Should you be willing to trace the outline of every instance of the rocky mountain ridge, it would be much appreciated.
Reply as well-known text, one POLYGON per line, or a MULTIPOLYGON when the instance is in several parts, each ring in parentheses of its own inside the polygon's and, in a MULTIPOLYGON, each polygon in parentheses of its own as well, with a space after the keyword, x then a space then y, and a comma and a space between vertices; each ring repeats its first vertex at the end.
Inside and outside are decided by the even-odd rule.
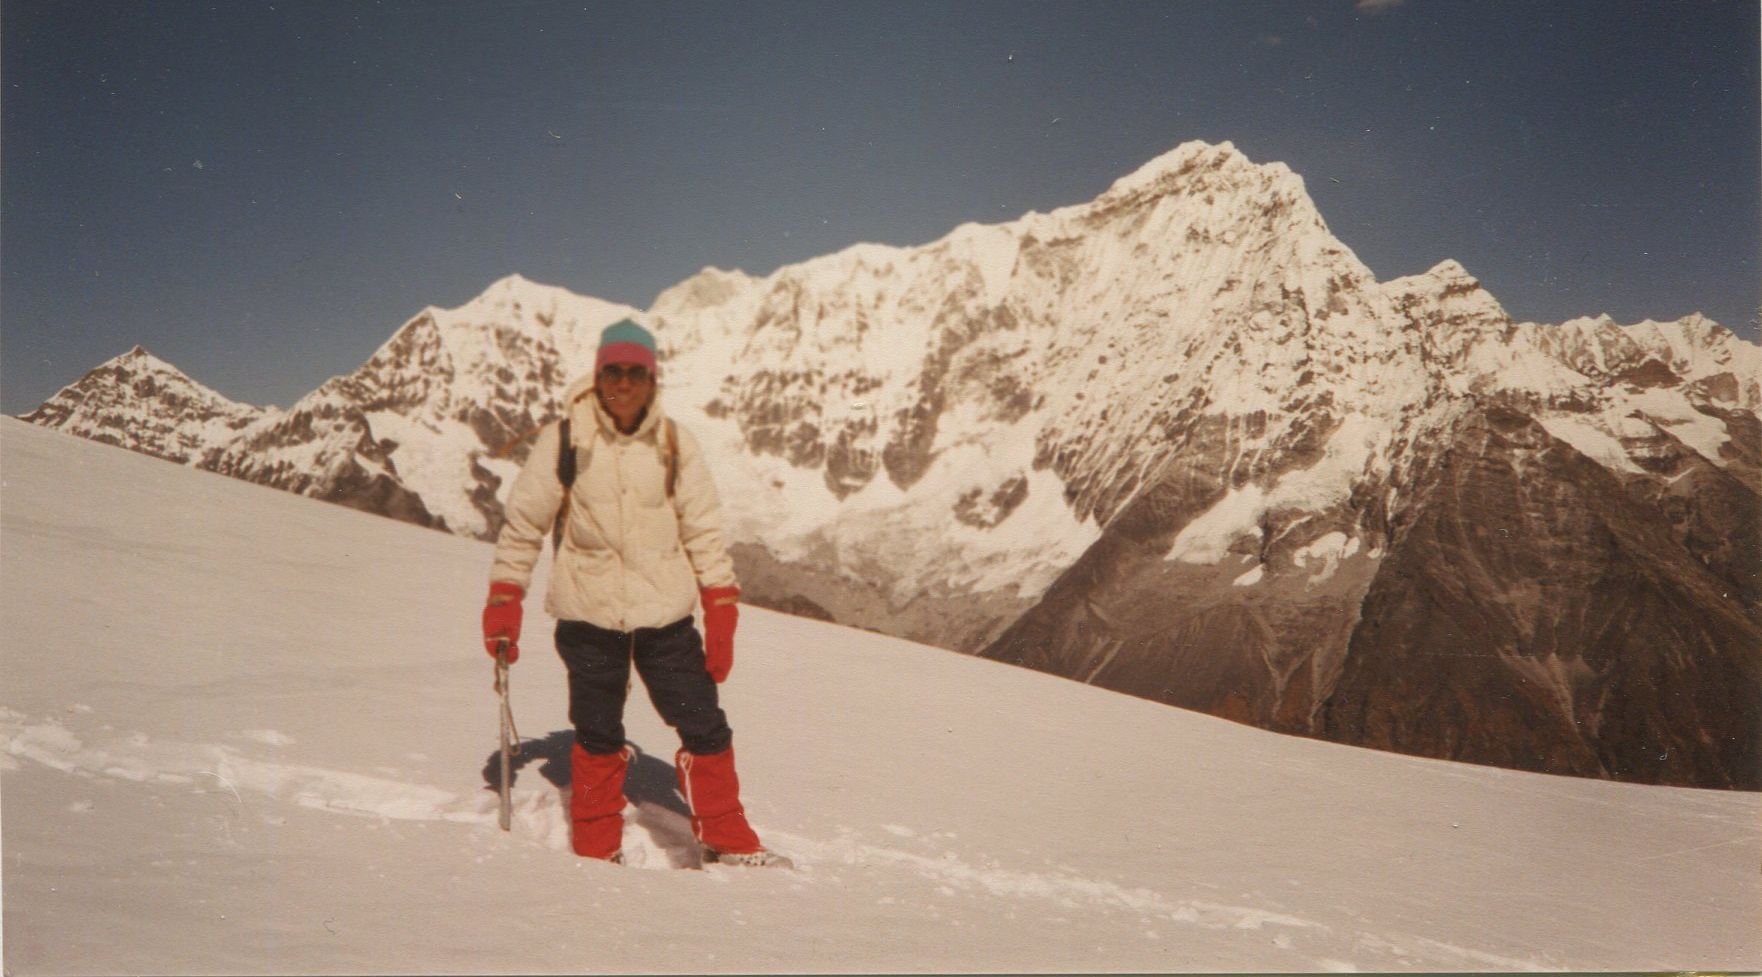
POLYGON ((181 371, 138 346, 97 367, 22 418, 30 422, 181 463, 198 458, 206 447, 233 439, 243 429, 276 411, 234 402, 187 376, 181 371))
MULTIPOLYGON (((526 430, 552 415, 561 386, 588 367, 599 328, 627 314, 649 321, 661 341, 666 409, 696 431, 715 464, 748 597, 1279 729, 1415 752, 1588 775, 1717 786, 1762 786, 1755 745, 1762 722, 1733 690, 1762 691, 1755 535, 1758 499, 1759 350, 1703 317, 1620 326, 1604 316, 1555 326, 1518 322, 1456 261, 1381 284, 1331 232, 1288 167, 1253 163, 1228 144, 1187 143, 1121 179, 1094 201, 993 226, 965 225, 921 248, 858 245, 759 277, 710 268, 666 291, 643 313, 509 277, 460 310, 424 310, 362 366, 281 412, 218 414, 236 427, 152 436, 185 447, 182 461, 483 539, 493 536, 526 430), (1636 643, 1608 631, 1625 601, 1686 616, 1636 643), (1641 762, 1655 741, 1676 743, 1676 762, 1641 762), (1664 701, 1708 704, 1675 715, 1664 701)), ((114 382, 97 371, 28 418, 72 430, 129 430, 96 390, 114 382)))

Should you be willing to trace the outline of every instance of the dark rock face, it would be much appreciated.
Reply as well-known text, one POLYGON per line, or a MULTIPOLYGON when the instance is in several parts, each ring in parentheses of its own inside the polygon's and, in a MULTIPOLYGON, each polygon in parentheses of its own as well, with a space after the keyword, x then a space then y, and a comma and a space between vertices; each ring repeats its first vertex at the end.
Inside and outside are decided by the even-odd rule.
POLYGON ((1648 469, 1656 471, 1662 479, 1631 479, 1624 483, 1630 494, 1645 505, 1652 519, 1661 518, 1675 540, 1719 581, 1723 589, 1753 618, 1762 610, 1762 534, 1743 531, 1742 527, 1762 527, 1762 489, 1746 466, 1736 465, 1721 469, 1667 434, 1663 446, 1647 455, 1648 469))
POLYGON ((418 496, 384 474, 368 472, 357 464, 350 463, 337 473, 318 497, 330 502, 367 512, 381 515, 422 526, 447 531, 445 521, 432 516, 418 496))
POLYGON ((1682 383, 1681 378, 1677 376, 1660 360, 1654 358, 1646 360, 1643 364, 1618 373, 1614 379, 1640 387, 1670 386, 1682 383))
MULTIPOLYGON (((1622 478, 1549 434, 1527 414, 1490 402, 1425 435, 1393 485, 1365 482, 1347 504, 1330 512, 1266 513, 1258 535, 1244 536, 1216 566, 1181 565, 1165 558, 1179 530, 1235 487, 1218 474, 1232 469, 1222 439, 1199 424, 1159 483, 1125 508, 1091 549, 981 655, 1270 729, 1419 755, 1544 772, 1648 783, 1762 789, 1762 624, 1758 620, 1760 502, 1754 488, 1663 434, 1673 451, 1645 450, 1664 478, 1622 478), (1292 571, 1312 540, 1357 525, 1376 550, 1348 557, 1322 582, 1292 585, 1292 571)), ((1299 435, 1271 468, 1309 462, 1299 435)))
POLYGON ((1025 476, 1018 475, 1008 478, 987 495, 984 488, 972 488, 963 493, 956 503, 954 515, 958 522, 980 529, 992 528, 1002 523, 1027 498, 1028 484, 1025 476))
POLYGON ((1729 586, 1603 468, 1557 441, 1522 416, 1494 413, 1470 418, 1411 489, 1424 500, 1407 512, 1363 604, 1339 680, 1327 696, 1314 732, 1325 738, 1416 754, 1545 772, 1705 787, 1762 788, 1762 697, 1762 631, 1729 586))
POLYGON ((877 427, 872 417, 858 423, 846 425, 840 429, 836 439, 826 451, 823 481, 836 498, 842 499, 865 486, 877 474, 878 458, 872 446, 877 427))
POLYGON ((431 528, 447 530, 446 523, 432 514, 422 500, 396 478, 396 465, 385 446, 371 437, 360 410, 328 400, 318 400, 309 407, 291 412, 220 449, 211 450, 198 461, 199 468, 431 528), (309 466, 292 466, 277 451, 305 447, 315 463, 309 466), (363 467, 363 460, 380 470, 363 467))
MULTIPOLYGON (((1040 601, 981 652, 982 656, 1035 668, 1126 693, 1283 731, 1308 732, 1320 693, 1333 686, 1369 574, 1367 557, 1349 558, 1323 583, 1251 588, 1237 584, 1246 574, 1296 572, 1303 548, 1354 520, 1351 512, 1270 511, 1262 519, 1258 534, 1239 541, 1220 564, 1198 566, 1169 561, 1167 553, 1180 530, 1226 495, 1280 463, 1300 462, 1313 450, 1306 436, 1293 436, 1284 452, 1242 462, 1223 423, 1209 418, 1194 424, 1157 482, 1124 507, 1098 540, 1040 601)), ((1328 424, 1318 417, 1293 427, 1300 431, 1328 424)))
POLYGON ((1755 414, 1702 402, 1695 405, 1697 410, 1722 422, 1729 437, 1729 441, 1721 446, 1720 459, 1725 468, 1755 492, 1762 493, 1762 421, 1755 414))

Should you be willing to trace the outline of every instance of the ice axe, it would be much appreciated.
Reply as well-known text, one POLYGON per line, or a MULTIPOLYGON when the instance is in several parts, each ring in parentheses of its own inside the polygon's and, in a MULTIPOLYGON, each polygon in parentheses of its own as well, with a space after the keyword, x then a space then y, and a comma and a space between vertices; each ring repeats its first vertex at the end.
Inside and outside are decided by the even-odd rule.
POLYGON ((495 681, 495 688, 500 704, 500 766, 499 789, 499 825, 503 831, 511 831, 511 776, 512 758, 519 754, 519 735, 514 723, 509 690, 508 640, 504 638, 497 642, 495 681))

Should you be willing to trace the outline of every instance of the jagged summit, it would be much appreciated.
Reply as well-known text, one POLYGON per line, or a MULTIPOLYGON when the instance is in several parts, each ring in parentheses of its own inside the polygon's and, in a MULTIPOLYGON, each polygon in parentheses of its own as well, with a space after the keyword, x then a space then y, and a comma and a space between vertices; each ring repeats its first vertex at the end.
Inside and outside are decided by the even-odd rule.
POLYGON ((123 382, 139 390, 160 384, 168 384, 183 393, 214 404, 243 409, 251 407, 233 401, 194 380, 173 364, 155 355, 137 343, 128 350, 104 362, 62 390, 58 397, 71 391, 107 388, 123 382))
POLYGON ((1213 144, 1200 140, 1190 140, 1148 161, 1132 172, 1115 180, 1103 195, 1103 199, 1134 194, 1161 184, 1171 176, 1193 168, 1209 158, 1216 167, 1237 167, 1253 164, 1229 141, 1213 144))
POLYGON ((1685 329, 1712 333, 1716 330, 1730 332, 1727 327, 1697 309, 1691 312, 1677 321, 1682 324, 1685 329))
POLYGON ((1432 277, 1449 281, 1471 281, 1479 284, 1478 278, 1472 274, 1458 261, 1452 258, 1446 258, 1424 273, 1432 277))
POLYGON ((1222 183, 1239 185, 1257 184, 1272 196, 1308 198, 1303 179, 1282 162, 1255 163, 1228 141, 1215 144, 1194 140, 1182 144, 1115 181, 1092 205, 1098 208, 1108 208, 1128 201, 1182 192, 1206 192, 1222 183))
POLYGON ((537 282, 519 273, 511 273, 495 281, 474 299, 464 304, 463 309, 482 303, 497 305, 519 302, 570 300, 581 300, 585 298, 561 286, 537 282))
POLYGON ((723 304, 757 280, 740 269, 726 270, 711 266, 706 266, 694 275, 660 292, 650 305, 650 311, 663 313, 688 308, 706 309, 723 304))
POLYGON ((1509 314, 1494 296, 1484 288, 1483 283, 1455 259, 1444 259, 1425 272, 1391 279, 1380 286, 1381 291, 1423 325, 1503 327, 1511 321, 1509 314))
POLYGON ((271 411, 231 400, 190 378, 186 373, 137 345, 105 362, 62 389, 30 413, 21 416, 23 420, 182 463, 197 461, 207 446, 232 439, 242 429, 271 411))
POLYGON ((186 374, 169 362, 153 354, 137 343, 127 351, 112 358, 100 366, 126 365, 137 368, 164 372, 187 378, 186 374))
POLYGON ((1569 319, 1552 328, 1563 333, 1617 337, 1614 341, 1631 341, 1652 344, 1666 343, 1685 353, 1692 349, 1711 349, 1729 346, 1753 346, 1716 321, 1698 312, 1673 320, 1645 319, 1624 324, 1609 312, 1569 319))
POLYGON ((517 272, 512 272, 494 281, 485 291, 492 292, 516 289, 535 284, 532 280, 517 272))

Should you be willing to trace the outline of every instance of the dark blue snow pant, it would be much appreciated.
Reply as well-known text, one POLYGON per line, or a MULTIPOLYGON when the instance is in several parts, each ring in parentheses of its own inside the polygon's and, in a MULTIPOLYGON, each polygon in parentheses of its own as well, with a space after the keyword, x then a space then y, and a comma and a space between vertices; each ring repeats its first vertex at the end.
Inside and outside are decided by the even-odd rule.
POLYGON ((630 683, 630 669, 633 662, 660 717, 678 732, 685 750, 698 755, 720 754, 731 745, 732 732, 718 703, 717 688, 706 669, 702 639, 690 616, 660 628, 640 628, 630 632, 607 630, 582 621, 559 621, 555 635, 556 647, 568 671, 570 719, 578 742, 588 753, 607 754, 621 751, 626 743, 622 715, 630 683))

